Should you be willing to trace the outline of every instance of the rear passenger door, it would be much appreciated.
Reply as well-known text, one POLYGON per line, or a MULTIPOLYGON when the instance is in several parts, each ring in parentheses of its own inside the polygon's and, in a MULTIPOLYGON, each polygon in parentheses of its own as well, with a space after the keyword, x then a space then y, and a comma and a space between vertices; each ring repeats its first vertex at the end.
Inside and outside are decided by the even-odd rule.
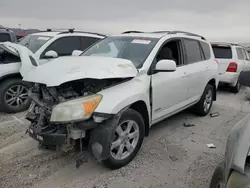
POLYGON ((208 60, 209 60, 211 56, 210 51, 210 45, 205 42, 199 41, 194 39, 190 39, 184 38, 183 41, 185 50, 186 62, 188 69, 187 75, 188 79, 187 97, 190 102, 190 103, 195 101, 199 99, 203 92, 207 83, 209 75, 209 67, 208 60))

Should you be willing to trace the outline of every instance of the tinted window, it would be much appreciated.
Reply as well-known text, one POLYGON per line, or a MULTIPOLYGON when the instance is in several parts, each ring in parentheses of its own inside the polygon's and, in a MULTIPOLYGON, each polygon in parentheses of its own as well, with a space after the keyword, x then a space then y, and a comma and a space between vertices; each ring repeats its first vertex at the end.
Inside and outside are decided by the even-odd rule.
POLYGON ((30 35, 26 36, 20 40, 18 44, 25 46, 28 48, 34 53, 38 50, 47 42, 51 39, 51 37, 39 35, 30 35))
POLYGON ((184 45, 186 52, 187 62, 188 64, 193 63, 200 61, 202 61, 202 55, 201 55, 202 53, 200 49, 199 42, 195 40, 190 40, 184 39, 184 45))
POLYGON ((95 43, 99 40, 100 40, 100 38, 96 38, 86 37, 81 37, 81 50, 83 51, 95 43))
POLYGON ((11 40, 10 35, 7 33, 0 33, 0 42, 12 41, 11 40))
POLYGON ((205 59, 206 60, 210 59, 211 55, 210 51, 210 47, 209 44, 208 44, 204 42, 200 42, 204 55, 205 59))
POLYGON ((90 48, 85 51, 82 55, 83 56, 102 56, 115 58, 126 59, 131 61, 137 68, 141 67, 148 56, 158 41, 159 39, 152 38, 132 37, 108 37, 98 42, 90 48))
POLYGON ((56 52, 57 52, 58 56, 71 56, 73 51, 76 50, 80 50, 80 38, 78 37, 63 37, 65 38, 61 38, 55 41, 46 49, 44 53, 46 53, 48 51, 52 50, 56 52))
POLYGON ((244 54, 243 49, 239 48, 236 48, 236 52, 237 52, 238 59, 243 60, 244 60, 244 54))
POLYGON ((222 59, 231 59, 232 57, 232 51, 231 47, 227 46, 228 47, 220 46, 212 46, 215 57, 215 58, 222 59))

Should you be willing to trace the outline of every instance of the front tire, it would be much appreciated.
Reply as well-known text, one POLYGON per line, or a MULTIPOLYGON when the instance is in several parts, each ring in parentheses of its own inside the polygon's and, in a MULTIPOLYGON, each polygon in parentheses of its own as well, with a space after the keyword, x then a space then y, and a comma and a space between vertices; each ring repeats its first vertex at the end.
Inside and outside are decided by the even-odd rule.
POLYGON ((213 103, 214 97, 214 87, 212 85, 208 84, 206 87, 200 100, 194 107, 194 110, 197 115, 202 116, 206 116, 209 112, 211 109, 213 103))
POLYGON ((0 104, 1 108, 0 110, 7 113, 15 113, 23 111, 27 109, 30 105, 31 101, 29 97, 28 96, 28 92, 29 86, 25 83, 19 78, 12 78, 6 80, 0 84, 0 104))
POLYGON ((212 177, 209 188, 222 188, 223 186, 223 173, 224 175, 223 171, 223 167, 221 163, 215 170, 212 177))
POLYGON ((112 140, 111 138, 109 150, 110 149, 109 153, 109 157, 101 162, 107 167, 111 169, 117 169, 122 167, 126 165, 131 162, 138 152, 142 144, 144 138, 145 132, 145 125, 142 116, 136 111, 132 109, 128 109, 122 114, 120 119, 117 125, 113 131, 112 140))

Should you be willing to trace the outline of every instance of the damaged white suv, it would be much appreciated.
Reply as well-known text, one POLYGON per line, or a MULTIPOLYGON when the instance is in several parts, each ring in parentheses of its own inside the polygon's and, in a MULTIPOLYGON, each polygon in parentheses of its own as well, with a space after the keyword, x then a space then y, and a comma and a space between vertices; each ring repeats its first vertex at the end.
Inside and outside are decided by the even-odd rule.
MULTIPOLYGON (((211 46, 202 36, 179 31, 163 32, 139 33, 128 32, 115 36, 109 37, 95 44, 78 57, 64 57, 56 59, 47 64, 33 68, 32 71, 27 70, 23 77, 26 82, 30 82, 34 85, 29 94, 33 101, 26 118, 31 122, 28 131, 31 137, 44 145, 53 145, 64 150, 72 147, 77 143, 81 142, 87 143, 95 158, 110 168, 114 169, 119 168, 129 163, 139 151, 144 137, 149 135, 149 128, 154 124, 189 107, 193 107, 198 114, 203 116, 209 113, 213 102, 216 98, 216 91, 218 83, 218 65, 215 60, 211 46)), ((28 65, 28 61, 21 65, 28 65)))

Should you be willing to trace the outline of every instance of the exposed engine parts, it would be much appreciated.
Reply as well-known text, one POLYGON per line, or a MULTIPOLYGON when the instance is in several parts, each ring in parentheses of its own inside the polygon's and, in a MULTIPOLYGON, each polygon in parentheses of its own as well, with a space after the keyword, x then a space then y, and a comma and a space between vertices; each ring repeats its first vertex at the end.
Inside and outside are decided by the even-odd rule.
POLYGON ((29 95, 33 101, 31 106, 26 117, 31 123, 31 124, 27 132, 29 132, 30 136, 45 146, 49 146, 52 145, 57 147, 55 148, 60 148, 64 151, 71 150, 71 148, 75 146, 76 140, 80 139, 80 152, 77 158, 77 168, 81 164, 87 159, 79 156, 83 156, 82 143, 82 139, 87 139, 89 135, 87 135, 87 131, 96 128, 100 122, 109 118, 110 116, 99 114, 95 115, 89 119, 84 121, 60 122, 51 122, 50 120, 52 113, 53 107, 60 103, 86 96, 94 94, 106 88, 113 86, 129 79, 105 79, 101 80, 93 79, 83 79, 85 80, 80 80, 68 82, 56 87, 48 87, 43 84, 34 84, 32 88, 29 92, 29 95))

